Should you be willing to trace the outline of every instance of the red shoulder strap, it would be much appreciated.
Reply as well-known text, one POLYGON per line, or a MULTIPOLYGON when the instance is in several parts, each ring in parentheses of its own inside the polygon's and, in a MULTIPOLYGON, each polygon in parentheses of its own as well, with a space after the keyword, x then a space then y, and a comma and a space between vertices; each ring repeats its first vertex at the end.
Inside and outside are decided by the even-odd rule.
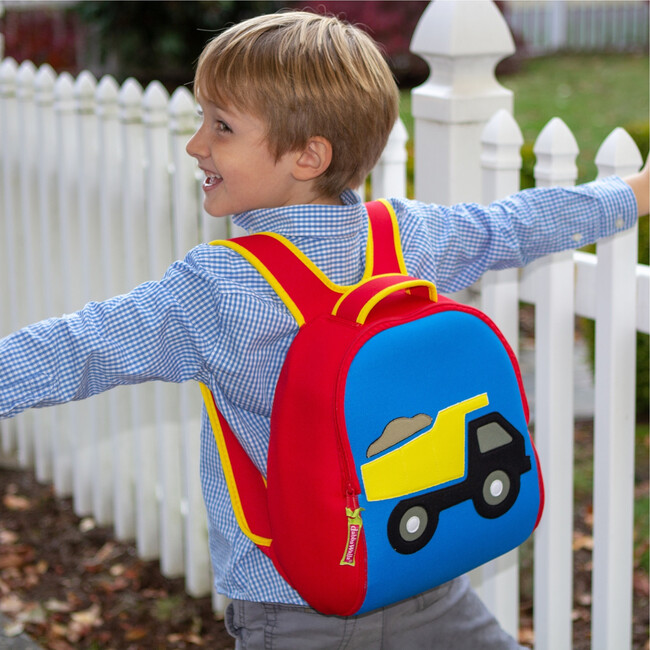
POLYGON ((367 255, 367 264, 372 262, 372 271, 369 275, 366 268, 366 275, 372 276, 390 273, 407 273, 402 255, 397 218, 391 205, 388 201, 381 199, 366 203, 369 219, 369 229, 368 245, 373 247, 372 253, 367 255))
MULTIPOLYGON (((353 288, 335 284, 305 255, 295 246, 282 236, 272 233, 261 233, 230 240, 214 242, 232 249, 240 254, 259 271, 287 306, 300 326, 315 317, 324 313, 331 313, 339 299, 353 288)), ((367 203, 369 223, 364 281, 374 276, 390 273, 406 273, 402 255, 397 220, 392 207, 388 201, 378 200, 367 203)))
MULTIPOLYGON (((286 304, 300 325, 319 315, 332 312, 339 299, 354 288, 336 285, 298 249, 283 237, 270 233, 265 233, 216 242, 238 252, 261 273, 286 304)), ((242 531, 267 555, 274 559, 271 531, 268 516, 265 479, 247 455, 244 449, 218 408, 213 395, 207 386, 201 384, 202 393, 220 456, 235 515, 242 531)), ((369 216, 369 230, 364 281, 375 275, 390 273, 405 273, 396 218, 389 202, 375 201, 367 204, 369 216)))

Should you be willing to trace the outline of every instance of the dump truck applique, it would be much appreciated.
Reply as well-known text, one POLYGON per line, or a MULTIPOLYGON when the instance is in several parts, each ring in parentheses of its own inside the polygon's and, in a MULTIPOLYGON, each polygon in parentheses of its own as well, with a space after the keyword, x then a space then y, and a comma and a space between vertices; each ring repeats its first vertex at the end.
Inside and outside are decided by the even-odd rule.
POLYGON ((435 532, 440 512, 470 498, 478 514, 486 518, 496 518, 508 511, 516 501, 520 486, 520 476, 531 469, 530 457, 526 455, 524 436, 497 411, 466 421, 469 414, 490 404, 487 393, 482 393, 439 411, 431 427, 423 431, 434 419, 426 414, 397 418, 389 423, 380 437, 368 447, 368 457, 378 456, 360 466, 366 498, 368 502, 412 496, 400 501, 390 515, 387 528, 389 541, 396 551, 406 554, 414 553, 427 545, 435 532))

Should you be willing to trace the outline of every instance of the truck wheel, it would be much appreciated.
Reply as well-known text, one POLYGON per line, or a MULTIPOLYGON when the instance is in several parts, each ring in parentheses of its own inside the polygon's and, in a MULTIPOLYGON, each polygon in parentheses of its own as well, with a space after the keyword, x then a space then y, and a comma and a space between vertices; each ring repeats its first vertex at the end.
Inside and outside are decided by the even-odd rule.
POLYGON ((483 481, 480 493, 477 493, 473 499, 474 505, 478 514, 486 518, 496 518, 502 515, 510 509, 515 502, 520 489, 520 476, 515 474, 513 477, 504 470, 499 469, 491 471, 487 474, 483 481))
POLYGON ((423 548, 430 540, 434 533, 437 526, 439 516, 438 512, 426 508, 420 504, 406 501, 398 504, 389 517, 388 526, 388 535, 389 541, 395 550, 403 554, 411 554, 423 548))

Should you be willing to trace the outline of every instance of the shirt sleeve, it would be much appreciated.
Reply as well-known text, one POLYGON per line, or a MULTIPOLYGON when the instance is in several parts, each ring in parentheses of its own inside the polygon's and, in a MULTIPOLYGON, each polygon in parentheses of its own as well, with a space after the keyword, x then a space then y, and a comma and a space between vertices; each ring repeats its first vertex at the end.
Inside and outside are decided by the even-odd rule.
POLYGON ((487 206, 464 204, 448 207, 403 201, 394 202, 399 219, 406 264, 411 274, 432 279, 443 292, 457 291, 472 284, 487 270, 524 266, 537 258, 559 251, 581 247, 631 227, 637 220, 636 200, 630 187, 618 177, 613 177, 574 187, 536 188, 523 191, 487 206))
POLYGON ((118 385, 131 384, 152 380, 179 382, 200 376, 205 356, 208 352, 209 340, 185 305, 190 303, 189 296, 202 297, 199 301, 212 316, 209 322, 215 327, 216 292, 185 262, 176 262, 161 281, 144 283, 129 293, 101 302, 91 302, 76 313, 42 321, 26 327, 0 340, 0 418, 15 415, 29 407, 50 405, 85 398, 118 385))

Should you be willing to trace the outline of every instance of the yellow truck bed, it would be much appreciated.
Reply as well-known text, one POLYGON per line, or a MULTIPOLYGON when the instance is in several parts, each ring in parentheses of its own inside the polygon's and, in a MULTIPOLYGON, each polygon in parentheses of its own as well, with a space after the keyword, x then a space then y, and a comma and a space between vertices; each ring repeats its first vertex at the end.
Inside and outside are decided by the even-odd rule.
POLYGON ((488 405, 487 393, 483 393, 448 407, 439 411, 431 428, 400 446, 375 459, 361 465, 362 480, 368 501, 373 501, 401 497, 438 486, 461 478, 465 475, 466 463, 466 414, 488 405))

